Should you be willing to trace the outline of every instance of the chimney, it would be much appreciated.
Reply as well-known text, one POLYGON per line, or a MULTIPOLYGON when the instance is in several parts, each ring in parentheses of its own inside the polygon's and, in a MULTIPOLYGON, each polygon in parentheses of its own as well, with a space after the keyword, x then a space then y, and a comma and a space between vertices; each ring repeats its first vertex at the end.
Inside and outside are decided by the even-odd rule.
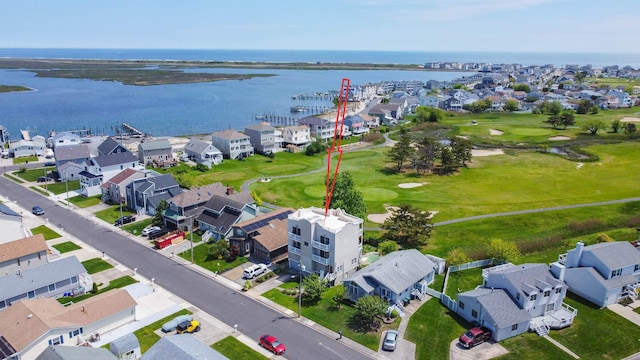
POLYGON ((234 191, 233 187, 227 187, 226 195, 227 193, 227 195, 231 195, 235 192, 234 191))

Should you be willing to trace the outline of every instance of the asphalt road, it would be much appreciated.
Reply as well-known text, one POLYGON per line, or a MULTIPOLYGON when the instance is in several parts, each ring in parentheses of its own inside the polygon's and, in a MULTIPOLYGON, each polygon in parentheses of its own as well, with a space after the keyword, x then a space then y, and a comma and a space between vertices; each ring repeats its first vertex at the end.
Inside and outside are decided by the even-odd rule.
POLYGON ((237 324, 239 332, 257 340, 261 334, 268 333, 276 336, 287 345, 286 358, 315 360, 334 359, 368 359, 368 356, 289 317, 255 300, 215 282, 199 273, 120 235, 117 228, 111 229, 95 224, 90 220, 20 185, 0 176, 0 193, 28 211, 36 204, 42 207, 50 223, 61 226, 67 232, 131 269, 136 268, 139 274, 149 279, 154 278, 156 284, 185 299, 192 304, 232 327, 237 324))

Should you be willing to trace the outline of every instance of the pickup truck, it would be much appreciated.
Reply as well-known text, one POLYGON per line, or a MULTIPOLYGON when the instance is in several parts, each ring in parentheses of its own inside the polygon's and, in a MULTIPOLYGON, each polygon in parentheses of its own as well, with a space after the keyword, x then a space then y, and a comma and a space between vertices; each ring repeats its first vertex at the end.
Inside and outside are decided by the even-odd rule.
POLYGON ((469 330, 459 337, 459 343, 465 348, 471 348, 484 342, 491 338, 491 331, 484 327, 474 327, 469 330))

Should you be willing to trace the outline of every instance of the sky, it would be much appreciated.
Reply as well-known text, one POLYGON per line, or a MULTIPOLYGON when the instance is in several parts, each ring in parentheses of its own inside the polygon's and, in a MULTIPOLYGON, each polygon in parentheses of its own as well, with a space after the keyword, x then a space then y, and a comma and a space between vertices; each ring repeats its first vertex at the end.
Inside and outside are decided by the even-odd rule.
POLYGON ((236 49, 259 50, 345 50, 400 51, 573 52, 586 53, 640 53, 640 0, 599 1, 595 0, 261 0, 190 0, 184 1, 150 0, 1 0, 0 5, 0 48, 85 48, 126 49, 236 49))

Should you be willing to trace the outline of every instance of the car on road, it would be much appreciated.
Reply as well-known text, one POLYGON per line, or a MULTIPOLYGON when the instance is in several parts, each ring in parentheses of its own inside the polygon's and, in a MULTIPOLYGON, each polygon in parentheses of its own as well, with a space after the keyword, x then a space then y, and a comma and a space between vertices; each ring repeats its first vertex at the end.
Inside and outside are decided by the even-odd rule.
POLYGON ((396 348, 399 332, 396 330, 388 330, 386 333, 382 347, 383 350, 392 351, 394 351, 396 348))
POLYGON ((170 332, 175 331, 178 325, 186 321, 191 321, 193 320, 192 315, 188 314, 184 315, 182 315, 178 316, 167 322, 163 324, 161 328, 162 332, 166 333, 170 332))
POLYGON ((186 320, 188 321, 184 321, 177 325, 176 330, 178 334, 190 333, 199 332, 201 329, 200 322, 196 320, 190 320, 192 321, 186 320))
POLYGON ((286 346, 282 343, 275 337, 271 335, 265 334, 260 337, 259 344, 267 350, 272 352, 276 355, 280 355, 284 354, 286 350, 286 346))
POLYGON ((148 236, 149 234, 149 233, 160 230, 162 229, 158 226, 148 226, 150 227, 146 227, 141 231, 141 235, 144 236, 148 236))
POLYGON ((262 264, 256 264, 244 269, 243 274, 243 278, 246 279, 252 279, 264 273, 268 270, 268 267, 264 264, 260 263, 262 264))
POLYGON ((484 342, 487 341, 491 338, 491 331, 484 327, 473 327, 459 337, 459 344, 465 348, 471 348, 484 342))
POLYGON ((134 216, 130 215, 125 215, 127 216, 123 216, 117 219, 114 223, 115 226, 119 226, 130 223, 135 221, 136 219, 134 216))
POLYGON ((44 210, 39 206, 34 206, 32 209, 32 213, 35 215, 39 216, 40 215, 44 215, 44 210))

